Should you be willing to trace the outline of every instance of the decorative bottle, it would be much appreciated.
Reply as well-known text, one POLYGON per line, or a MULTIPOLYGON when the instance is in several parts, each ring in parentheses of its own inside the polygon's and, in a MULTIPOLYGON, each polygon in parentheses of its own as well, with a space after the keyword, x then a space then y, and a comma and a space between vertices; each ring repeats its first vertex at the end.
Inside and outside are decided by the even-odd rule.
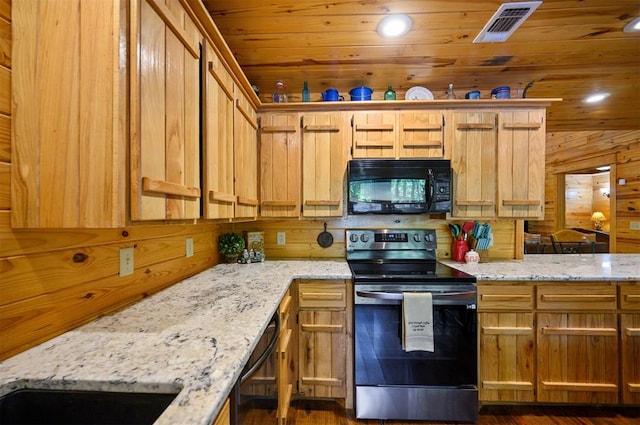
POLYGON ((302 91, 302 102, 310 102, 310 95, 307 82, 305 80, 304 83, 302 91))
POLYGON ((276 103, 286 103, 287 101, 287 96, 284 85, 282 81, 277 81, 275 90, 273 94, 273 102, 276 103))
POLYGON ((384 94, 384 99, 387 100, 396 100, 396 92, 393 90, 391 85, 389 85, 387 90, 384 94))
POLYGON ((449 85, 447 97, 449 99, 456 99, 456 97, 454 93, 454 86, 452 83, 450 84, 449 85))

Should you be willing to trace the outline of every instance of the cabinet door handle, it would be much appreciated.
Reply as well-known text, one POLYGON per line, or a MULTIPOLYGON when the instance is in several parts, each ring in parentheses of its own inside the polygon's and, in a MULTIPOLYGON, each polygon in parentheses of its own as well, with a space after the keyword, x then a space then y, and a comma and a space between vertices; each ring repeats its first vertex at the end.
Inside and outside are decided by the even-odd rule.
POLYGON ((266 127, 262 127, 261 131, 264 133, 275 133, 280 132, 291 133, 295 133, 296 131, 296 127, 294 126, 264 126, 266 127))
POLYGON ((459 123, 455 126, 457 130, 493 130, 494 128, 494 124, 492 123, 459 123))
POLYGON ((304 131, 307 132, 339 132, 340 128, 335 126, 329 125, 308 125, 304 126, 304 131))
POLYGON ((293 207, 297 206, 297 202, 295 201, 283 200, 272 200, 270 201, 262 201, 262 206, 277 207, 293 207))
POLYGON ((200 197, 200 189, 195 187, 189 187, 175 183, 152 179, 147 177, 142 177, 142 185, 143 191, 157 193, 195 198, 200 197))
POLYGON ((535 130, 541 128, 542 124, 540 123, 533 122, 531 123, 504 123, 503 126, 504 129, 528 129, 535 130))
POLYGON ((321 292, 323 293, 306 292, 302 292, 299 297, 303 300, 342 300, 344 296, 343 293, 335 292, 337 293, 321 292))
POLYGON ((237 196, 234 195, 221 192, 213 191, 209 191, 209 201, 213 202, 214 201, 224 202, 229 203, 236 203, 237 201, 237 196))
POLYGON ((238 196, 237 201, 238 205, 254 206, 258 206, 259 204, 259 200, 245 197, 238 196))
POLYGON ((393 125, 373 124, 357 124, 355 128, 355 131, 391 131, 395 130, 393 125))
POLYGON ((342 332, 343 328, 343 325, 316 324, 302 324, 301 326, 303 331, 312 332, 328 332, 333 333, 338 332, 342 332))
POLYGON ((541 205, 541 201, 539 200, 503 200, 503 206, 537 206, 541 205))
POLYGON ((575 328, 569 327, 565 328, 553 327, 543 327, 541 331, 543 335, 560 335, 583 336, 617 336, 617 330, 614 328, 575 328))
POLYGON ((625 330, 624 331, 626 336, 635 337, 640 337, 640 328, 625 328, 625 330))
POLYGON ((495 204, 496 203, 492 200, 457 200, 459 201, 455 201, 458 206, 494 206, 495 204))
POLYGON ((325 200, 306 200, 304 204, 307 206, 332 206, 337 207, 341 204, 340 203, 339 201, 325 200))

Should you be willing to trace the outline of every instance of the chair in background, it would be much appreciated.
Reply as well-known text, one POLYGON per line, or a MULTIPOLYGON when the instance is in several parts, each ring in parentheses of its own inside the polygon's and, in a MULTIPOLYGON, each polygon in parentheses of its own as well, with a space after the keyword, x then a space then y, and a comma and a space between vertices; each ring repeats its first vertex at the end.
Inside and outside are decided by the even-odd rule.
POLYGON ((551 234, 551 239, 553 247, 554 253, 559 254, 578 253, 582 252, 582 247, 591 244, 591 253, 595 253, 595 245, 596 243, 595 234, 587 234, 572 230, 565 229, 551 234))

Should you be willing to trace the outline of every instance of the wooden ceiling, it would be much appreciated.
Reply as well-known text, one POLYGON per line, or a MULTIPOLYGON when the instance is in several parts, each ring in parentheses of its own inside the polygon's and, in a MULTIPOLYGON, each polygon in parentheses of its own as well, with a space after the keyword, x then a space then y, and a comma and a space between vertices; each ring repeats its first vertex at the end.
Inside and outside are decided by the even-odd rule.
POLYGON ((299 101, 304 80, 308 81, 312 101, 320 101, 320 92, 335 86, 348 101, 350 88, 364 85, 374 89, 373 100, 381 100, 388 85, 392 85, 401 100, 409 87, 424 86, 438 98, 445 98, 448 85, 453 82, 458 99, 471 90, 480 90, 483 98, 488 98, 492 89, 499 86, 510 86, 514 95, 520 95, 530 81, 535 83, 527 92, 527 98, 564 98, 563 102, 555 103, 548 110, 548 131, 640 129, 640 33, 623 33, 622 28, 634 18, 640 16, 640 2, 636 0, 546 0, 505 43, 472 44, 473 40, 502 2, 489 0, 202 0, 250 82, 259 87, 261 101, 268 102, 276 81, 281 80, 287 85, 291 101, 299 101), (406 13, 413 19, 413 29, 401 39, 384 39, 377 35, 376 26, 383 17, 395 13, 406 13), (596 91, 608 92, 611 96, 599 105, 584 104, 583 98, 596 91))

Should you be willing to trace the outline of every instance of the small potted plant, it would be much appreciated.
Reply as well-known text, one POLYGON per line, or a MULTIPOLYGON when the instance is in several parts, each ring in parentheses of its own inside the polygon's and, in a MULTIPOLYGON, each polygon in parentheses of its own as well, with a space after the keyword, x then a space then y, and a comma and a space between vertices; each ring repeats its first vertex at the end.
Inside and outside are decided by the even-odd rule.
POLYGON ((241 235, 232 232, 220 235, 218 239, 218 248, 219 252, 224 258, 228 263, 236 262, 239 257, 243 251, 245 247, 245 242, 241 235))

